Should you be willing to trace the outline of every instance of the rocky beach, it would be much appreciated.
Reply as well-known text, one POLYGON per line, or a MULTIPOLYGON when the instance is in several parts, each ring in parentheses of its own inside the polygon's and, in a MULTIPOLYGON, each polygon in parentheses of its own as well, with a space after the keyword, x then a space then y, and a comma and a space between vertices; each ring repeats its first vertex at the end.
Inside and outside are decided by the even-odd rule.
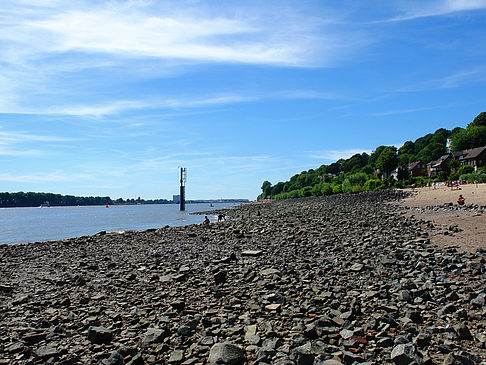
POLYGON ((459 226, 440 227, 429 218, 429 213, 451 212, 483 216, 486 206, 473 203, 461 208, 441 202, 434 206, 406 206, 403 202, 412 193, 394 190, 376 192, 241 205, 238 209, 224 212, 233 218, 210 226, 163 227, 140 232, 106 233, 54 242, 0 246, 0 364, 228 364, 332 365, 345 364, 486 364, 486 276, 485 272, 486 244, 473 250, 436 244, 437 231, 451 239, 462 232, 459 226))

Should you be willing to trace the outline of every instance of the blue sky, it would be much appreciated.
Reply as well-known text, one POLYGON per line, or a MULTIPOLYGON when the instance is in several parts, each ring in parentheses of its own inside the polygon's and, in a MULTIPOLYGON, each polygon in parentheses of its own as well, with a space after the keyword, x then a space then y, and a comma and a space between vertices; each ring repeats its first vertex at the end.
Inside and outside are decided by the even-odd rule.
POLYGON ((255 199, 264 180, 275 182, 288 180, 293 174, 384 145, 399 145, 441 128, 463 127, 486 108, 486 0, 388 1, 195 1, 128 1, 2 0, 0 14, 0 191, 32 191, 79 195, 96 195, 127 198, 170 198, 178 192, 179 166, 188 168, 187 195, 188 199, 239 198, 255 199))

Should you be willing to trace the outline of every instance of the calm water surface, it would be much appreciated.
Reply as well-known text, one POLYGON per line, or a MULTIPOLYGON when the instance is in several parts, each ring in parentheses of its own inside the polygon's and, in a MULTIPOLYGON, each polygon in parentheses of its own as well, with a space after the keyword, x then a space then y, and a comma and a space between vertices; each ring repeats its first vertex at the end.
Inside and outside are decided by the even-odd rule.
MULTIPOLYGON (((56 240, 95 234, 102 231, 143 230, 151 228, 157 228, 165 226, 179 226, 203 222, 204 216, 198 215, 191 215, 192 212, 206 211, 231 207, 236 204, 215 203, 213 208, 206 204, 186 204, 186 212, 179 212, 179 204, 110 206, 108 208, 101 206, 52 207, 46 208, 33 207, 25 208, 0 208, 0 243, 12 244, 56 240)), ((209 216, 212 222, 216 216, 209 216)))

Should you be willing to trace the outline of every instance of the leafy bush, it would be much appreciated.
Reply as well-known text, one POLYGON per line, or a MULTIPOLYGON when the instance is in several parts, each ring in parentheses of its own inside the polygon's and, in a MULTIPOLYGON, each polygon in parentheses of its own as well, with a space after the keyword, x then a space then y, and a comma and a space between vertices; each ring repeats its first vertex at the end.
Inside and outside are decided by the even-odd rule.
POLYGON ((458 180, 460 175, 458 175, 460 174, 456 172, 456 173, 451 174, 449 178, 450 181, 454 181, 458 180))
POLYGON ((327 183, 325 183, 321 185, 321 195, 325 196, 328 195, 332 195, 333 191, 332 185, 327 183))
POLYGON ((449 176, 447 172, 445 171, 441 171, 438 173, 438 177, 439 181, 446 181, 448 180, 448 176, 449 176))
POLYGON ((288 198, 298 198, 299 196, 299 190, 294 190, 288 193, 288 198))
POLYGON ((342 185, 340 184, 338 184, 334 186, 332 190, 333 194, 337 194, 342 193, 342 185))
POLYGON ((311 192, 313 197, 314 196, 320 196, 322 195, 321 188, 322 184, 317 184, 313 186, 311 192))
POLYGON ((382 183, 382 184, 378 186, 373 190, 375 191, 379 190, 386 189, 386 185, 382 183))
POLYGON ((312 188, 309 186, 307 186, 299 190, 298 195, 300 197, 308 197, 312 195, 312 188))
POLYGON ((464 174, 459 177, 459 180, 462 181, 466 181, 469 183, 474 183, 476 180, 477 178, 478 183, 485 183, 486 181, 486 174, 480 173, 482 174, 469 173, 471 174, 464 174))
POLYGON ((476 178, 476 175, 474 173, 470 173, 468 174, 464 174, 460 175, 459 180, 462 181, 467 181, 469 183, 474 183, 476 178))
POLYGON ((474 168, 473 166, 465 165, 463 166, 462 166, 458 169, 457 173, 460 175, 472 173, 474 172, 474 168))
POLYGON ((342 187, 343 192, 348 193, 353 193, 363 191, 363 186, 366 182, 368 178, 368 176, 364 173, 355 173, 357 174, 353 174, 346 177, 343 182, 342 187))
POLYGON ((364 185, 364 190, 367 191, 374 191, 376 187, 382 184, 381 180, 377 179, 369 179, 371 180, 367 180, 364 185))
POLYGON ((482 166, 478 168, 477 171, 478 174, 486 174, 486 166, 482 166))

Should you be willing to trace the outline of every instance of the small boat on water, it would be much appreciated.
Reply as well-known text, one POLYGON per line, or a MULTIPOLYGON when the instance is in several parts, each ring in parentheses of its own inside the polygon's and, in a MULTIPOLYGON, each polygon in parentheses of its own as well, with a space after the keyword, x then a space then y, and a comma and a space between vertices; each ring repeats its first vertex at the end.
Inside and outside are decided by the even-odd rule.
POLYGON ((42 203, 39 207, 41 208, 46 207, 50 207, 50 205, 49 201, 46 201, 42 203))
POLYGON ((210 207, 214 207, 212 203, 210 203, 210 207))

